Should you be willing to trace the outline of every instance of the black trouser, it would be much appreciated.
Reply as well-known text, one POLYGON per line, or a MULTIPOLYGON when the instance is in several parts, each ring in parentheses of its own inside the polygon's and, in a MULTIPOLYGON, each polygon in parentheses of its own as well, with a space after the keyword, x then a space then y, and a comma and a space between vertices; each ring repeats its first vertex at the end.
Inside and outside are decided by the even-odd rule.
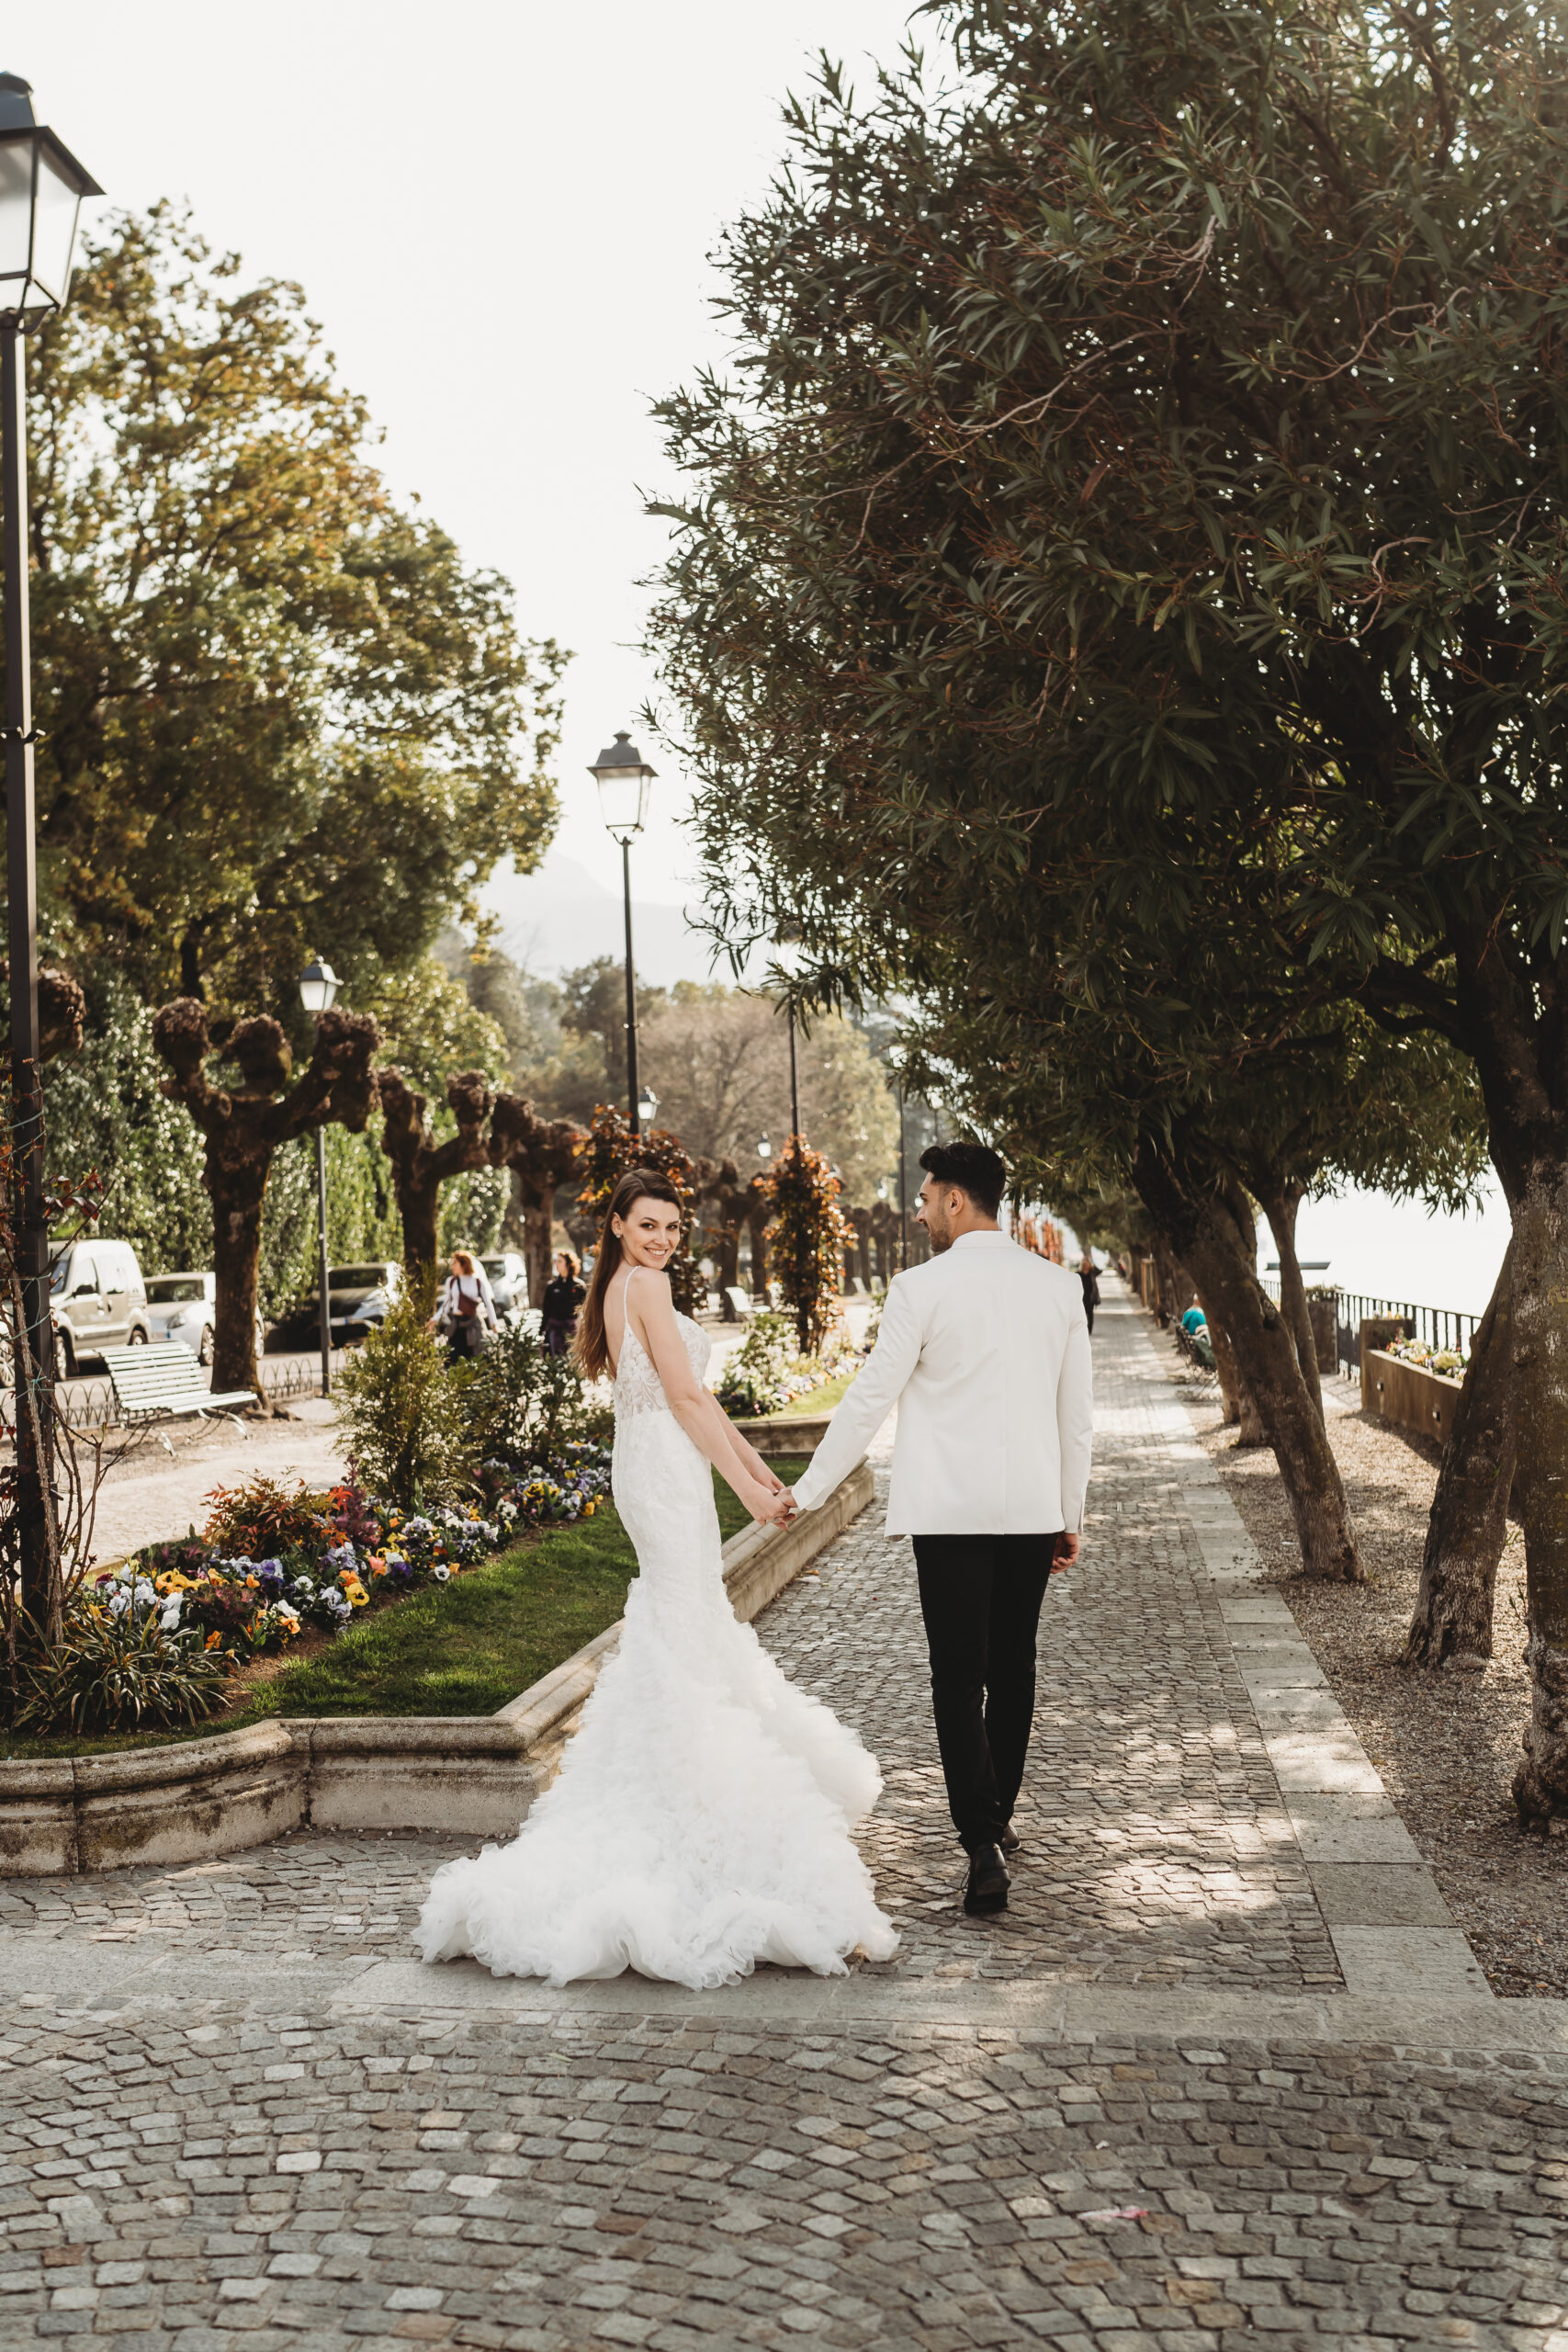
POLYGON ((961 1842, 969 1853, 998 1841, 1016 1804, 1027 1753, 1034 1702, 1036 1634, 1057 1539, 1055 1534, 916 1535, 913 1540, 930 1658, 935 1726, 952 1815, 961 1842))

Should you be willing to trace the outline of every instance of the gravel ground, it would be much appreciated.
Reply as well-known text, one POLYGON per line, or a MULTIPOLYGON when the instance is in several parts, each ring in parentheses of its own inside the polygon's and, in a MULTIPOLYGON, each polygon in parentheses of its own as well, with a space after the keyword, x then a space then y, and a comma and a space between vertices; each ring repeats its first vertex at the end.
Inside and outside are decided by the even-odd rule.
POLYGON ((1303 1576, 1288 1504, 1270 1451, 1238 1449, 1221 1421, 1217 1385, 1190 1376, 1182 1387, 1201 1440, 1315 1656, 1498 1996, 1568 1995, 1568 1838, 1529 1838, 1518 1828, 1508 1792, 1529 1711, 1529 1682, 1524 1662, 1524 1562, 1521 1532, 1512 1527, 1499 1571, 1495 1618, 1495 1656, 1483 1670, 1410 1671, 1399 1663, 1413 1609, 1438 1457, 1436 1446, 1404 1435, 1360 1413, 1358 1389, 1340 1379, 1326 1382, 1330 1430, 1370 1579, 1361 1589, 1323 1584, 1303 1576))

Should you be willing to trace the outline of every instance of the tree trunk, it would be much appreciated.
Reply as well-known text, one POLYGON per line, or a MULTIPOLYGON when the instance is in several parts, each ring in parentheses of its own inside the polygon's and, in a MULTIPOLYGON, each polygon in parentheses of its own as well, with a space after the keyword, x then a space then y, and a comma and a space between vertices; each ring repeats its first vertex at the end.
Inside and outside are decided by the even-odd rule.
POLYGON ((739 1227, 736 1222, 725 1221, 716 1227, 714 1233, 717 1279, 726 1320, 734 1319, 734 1311, 725 1293, 739 1286, 739 1227))
POLYGON ((1314 1334, 1296 1248, 1295 1234, 1301 1194, 1292 1186, 1263 1198, 1261 1203, 1279 1251, 1282 1315, 1295 1344, 1303 1383, 1321 1420, 1324 1409, 1314 1334))
POLYGON ((1237 1425, 1242 1418, 1240 1381, 1235 1353, 1228 1335, 1200 1293, 1200 1297, 1215 1358, 1215 1367, 1221 1393, 1223 1425, 1237 1425))
POLYGON ((552 1182, 546 1190, 537 1183, 531 1183, 525 1175, 521 1180, 524 1254, 530 1305, 541 1307, 551 1271, 554 1198, 556 1188, 552 1182))
POLYGON ((1489 1658, 1494 1655, 1493 1615, 1495 1576, 1504 1542, 1516 1460, 1510 1250, 1472 1346, 1469 1369, 1443 1458, 1428 1524, 1420 1583, 1404 1656, 1407 1666, 1438 1667, 1453 1656, 1489 1658))
POLYGON ((1511 1295, 1515 1375, 1513 1400, 1527 1564, 1527 1656, 1532 1680, 1532 1716, 1523 1738, 1525 1756, 1512 1785, 1519 1817, 1529 1826, 1544 1826, 1552 1816, 1568 1814, 1568 1209, 1562 1169, 1536 1164, 1512 1206, 1511 1295))
POLYGON ((1306 1573, 1327 1578, 1359 1581, 1364 1577, 1337 1466, 1320 1415, 1306 1394, 1291 1334, 1256 1277, 1256 1249, 1248 1260, 1243 1232, 1217 1191, 1178 1165, 1170 1150, 1146 1136, 1140 1143, 1134 1171, 1136 1187, 1168 1249, 1191 1270, 1222 1317, 1278 1462, 1288 1494, 1306 1573))
POLYGON ((768 1254, 766 1232, 768 1219, 761 1215, 751 1215, 747 1220, 751 1247, 751 1287, 753 1296, 766 1304, 768 1299, 768 1254))
POLYGON ((213 1204, 215 1295, 212 1389, 215 1393, 252 1390, 258 1400, 254 1411, 270 1412, 256 1362, 255 1328, 258 1269, 264 1199, 273 1151, 264 1148, 243 1157, 209 1151, 204 1181, 213 1204))

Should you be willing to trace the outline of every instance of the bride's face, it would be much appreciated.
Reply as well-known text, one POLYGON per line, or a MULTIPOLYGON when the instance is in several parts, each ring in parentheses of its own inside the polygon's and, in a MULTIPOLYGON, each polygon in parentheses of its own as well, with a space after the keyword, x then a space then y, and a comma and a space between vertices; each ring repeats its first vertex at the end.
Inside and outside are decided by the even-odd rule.
POLYGON ((674 1205, 645 1196, 634 1204, 626 1217, 613 1220, 613 1229, 621 1241, 626 1257, 632 1263, 662 1270, 679 1244, 680 1216, 674 1205))

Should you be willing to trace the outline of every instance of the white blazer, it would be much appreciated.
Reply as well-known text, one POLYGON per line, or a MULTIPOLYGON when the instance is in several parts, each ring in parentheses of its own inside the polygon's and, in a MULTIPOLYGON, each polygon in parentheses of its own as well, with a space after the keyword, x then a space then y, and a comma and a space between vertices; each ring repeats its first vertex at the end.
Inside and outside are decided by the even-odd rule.
POLYGON ((876 1344, 831 1418, 825 1438, 794 1492, 801 1509, 816 1508, 854 1465, 896 1404, 899 1408, 886 1526, 887 1535, 975 1532, 1034 1533, 1080 1531, 1091 1456, 1092 1383, 1090 1345, 1079 1277, 989 1229, 963 1234, 947 1251, 897 1276, 888 1290, 876 1344))

